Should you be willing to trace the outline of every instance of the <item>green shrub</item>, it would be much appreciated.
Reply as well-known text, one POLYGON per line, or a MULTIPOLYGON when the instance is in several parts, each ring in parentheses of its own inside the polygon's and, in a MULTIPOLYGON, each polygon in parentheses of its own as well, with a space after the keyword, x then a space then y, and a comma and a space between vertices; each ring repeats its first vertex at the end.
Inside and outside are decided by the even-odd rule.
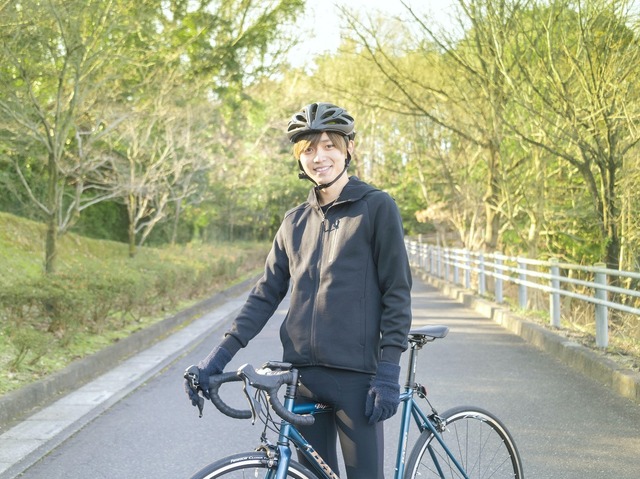
POLYGON ((83 312, 86 306, 92 299, 85 290, 75 288, 68 278, 55 276, 48 278, 41 278, 29 280, 6 287, 0 293, 0 305, 4 312, 3 316, 8 324, 16 328, 32 327, 40 330, 44 330, 56 335, 63 335, 67 332, 74 329, 83 322, 83 312))
POLYGON ((32 366, 37 363, 41 357, 45 355, 49 349, 51 341, 50 335, 46 333, 33 328, 22 328, 8 327, 6 330, 6 336, 14 347, 15 351, 13 358, 9 363, 9 370, 14 371, 20 369, 30 352, 32 356, 29 362, 32 366))
POLYGON ((155 265, 153 269, 149 271, 153 276, 151 285, 154 289, 154 298, 157 306, 170 309, 176 306, 181 299, 188 297, 192 287, 195 274, 193 267, 187 264, 164 263, 155 265))

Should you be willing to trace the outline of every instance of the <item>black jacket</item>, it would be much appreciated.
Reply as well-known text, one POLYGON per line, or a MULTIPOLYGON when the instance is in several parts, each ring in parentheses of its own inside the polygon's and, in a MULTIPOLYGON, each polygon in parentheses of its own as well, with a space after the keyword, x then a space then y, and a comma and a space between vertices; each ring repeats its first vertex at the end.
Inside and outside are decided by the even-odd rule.
POLYGON ((407 336, 411 322, 411 274, 404 242, 402 222, 396 204, 389 195, 352 176, 336 201, 324 214, 312 189, 306 202, 286 213, 268 256, 264 274, 254 287, 223 344, 233 354, 257 334, 271 317, 291 286, 291 305, 280 331, 284 352, 284 360, 298 366, 317 365, 370 373, 375 373, 379 358, 396 363, 407 346, 407 336))

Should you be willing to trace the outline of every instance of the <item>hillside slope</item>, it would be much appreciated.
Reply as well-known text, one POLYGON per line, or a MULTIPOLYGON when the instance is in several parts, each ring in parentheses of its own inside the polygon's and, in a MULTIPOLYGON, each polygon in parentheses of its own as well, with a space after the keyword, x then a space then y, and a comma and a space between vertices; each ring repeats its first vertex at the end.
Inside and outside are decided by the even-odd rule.
POLYGON ((262 268, 269 244, 263 243, 228 243, 213 245, 182 245, 159 248, 142 247, 134 258, 129 258, 127 245, 119 242, 90 239, 73 234, 63 235, 59 241, 57 274, 50 276, 44 275, 44 247, 45 225, 0 212, 0 395, 46 376, 65 367, 73 361, 102 349, 189 306, 253 275, 262 268))

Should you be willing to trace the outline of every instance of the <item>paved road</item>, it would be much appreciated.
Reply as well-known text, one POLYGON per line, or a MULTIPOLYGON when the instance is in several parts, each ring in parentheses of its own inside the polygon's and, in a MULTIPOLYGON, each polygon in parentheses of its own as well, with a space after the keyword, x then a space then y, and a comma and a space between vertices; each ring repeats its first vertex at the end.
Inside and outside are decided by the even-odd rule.
MULTIPOLYGON (((432 402, 441 410, 460 404, 473 404, 490 410, 500 417, 515 437, 524 463, 526 477, 534 479, 637 479, 640 475, 640 407, 631 401, 617 396, 596 382, 566 367, 480 315, 441 295, 438 291, 416 279, 413 295, 414 324, 446 324, 452 329, 447 337, 430 345, 421 352, 419 378, 428 388, 432 402)), ((223 320, 203 342, 149 377, 124 397, 113 399, 109 406, 19 476, 25 478, 70 479, 91 478, 130 479, 136 477, 159 479, 185 477, 214 459, 256 444, 261 430, 247 421, 235 421, 220 415, 210 404, 201 420, 182 393, 181 373, 186 366, 201 359, 218 340, 229 323, 223 320)), ((266 359, 279 357, 278 327, 287 307, 283 304, 277 315, 257 338, 234 358, 230 368, 248 362, 259 364, 266 359)), ((397 423, 394 417, 387 425, 387 477, 391 479, 395 452, 392 445, 396 438, 397 423)), ((13 465, 0 479, 16 476, 7 474, 18 467, 13 465)))

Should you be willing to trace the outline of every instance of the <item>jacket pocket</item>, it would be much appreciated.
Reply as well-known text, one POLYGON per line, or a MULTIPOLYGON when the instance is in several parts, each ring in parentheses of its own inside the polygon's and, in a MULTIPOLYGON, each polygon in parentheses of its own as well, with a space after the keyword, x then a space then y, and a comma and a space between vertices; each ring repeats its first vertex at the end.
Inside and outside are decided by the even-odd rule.
POLYGON ((364 299, 359 297, 359 292, 354 291, 352 295, 346 292, 336 294, 336 298, 332 298, 332 294, 326 294, 320 303, 322 307, 318 309, 315 320, 315 329, 316 337, 314 341, 314 346, 317 358, 320 363, 343 368, 359 370, 365 369, 366 323, 364 299))

